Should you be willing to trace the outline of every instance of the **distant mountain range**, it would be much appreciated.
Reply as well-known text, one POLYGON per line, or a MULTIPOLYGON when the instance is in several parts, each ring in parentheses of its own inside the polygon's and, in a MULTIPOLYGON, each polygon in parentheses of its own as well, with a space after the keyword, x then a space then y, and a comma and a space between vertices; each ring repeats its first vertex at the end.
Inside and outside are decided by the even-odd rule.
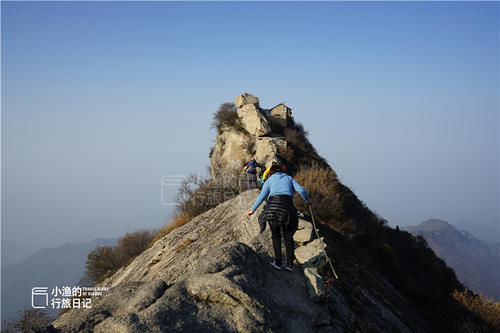
POLYGON ((500 301, 500 243, 496 244, 490 245, 483 241, 476 238, 466 231, 456 229, 449 223, 445 221, 437 219, 430 219, 416 226, 403 227, 402 229, 411 233, 416 236, 419 235, 423 236, 429 245, 439 257, 443 259, 450 267, 454 269, 460 281, 470 289, 476 292, 500 301))
MULTIPOLYGON (((41 249, 32 255, 18 263, 2 266, 1 297, 1 302, 2 320, 7 319, 11 319, 17 312, 27 307, 31 307, 31 295, 33 287, 48 287, 49 294, 53 287, 70 286, 75 286, 82 277, 84 272, 87 256, 96 246, 108 246, 117 244, 117 239, 98 238, 86 243, 66 243, 58 247, 41 249)), ((58 311, 49 311, 50 314, 56 315, 58 311)))

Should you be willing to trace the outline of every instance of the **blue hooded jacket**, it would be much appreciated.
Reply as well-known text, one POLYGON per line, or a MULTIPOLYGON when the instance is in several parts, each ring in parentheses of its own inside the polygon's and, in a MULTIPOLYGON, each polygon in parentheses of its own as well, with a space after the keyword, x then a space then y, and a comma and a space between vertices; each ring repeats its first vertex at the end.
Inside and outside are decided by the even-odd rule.
POLYGON ((297 191, 303 199, 307 202, 309 202, 309 198, 307 193, 305 189, 300 185, 290 176, 284 173, 279 172, 272 175, 266 180, 260 193, 252 207, 251 210, 254 211, 259 207, 263 200, 275 195, 290 195, 293 199, 294 191, 297 191))

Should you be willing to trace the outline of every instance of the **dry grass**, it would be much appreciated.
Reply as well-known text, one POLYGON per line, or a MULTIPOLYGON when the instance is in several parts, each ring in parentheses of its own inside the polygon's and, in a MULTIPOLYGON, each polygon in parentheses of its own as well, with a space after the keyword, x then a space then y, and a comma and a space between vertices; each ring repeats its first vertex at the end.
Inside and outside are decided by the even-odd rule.
MULTIPOLYGON (((328 220, 335 217, 335 194, 336 176, 332 169, 314 167, 303 169, 298 171, 294 178, 300 184, 305 188, 313 203, 312 209, 319 219, 328 220)), ((308 214, 308 208, 302 199, 295 196, 294 203, 298 209, 308 214)))
POLYGON ((127 233, 119 239, 117 246, 98 246, 88 254, 87 258, 85 276, 81 279, 88 282, 89 286, 101 282, 105 279, 113 274, 119 269, 129 264, 134 258, 147 249, 156 232, 152 230, 140 230, 135 232, 127 233))
POLYGON ((160 231, 155 234, 149 246, 149 247, 153 245, 154 243, 168 234, 175 229, 185 224, 191 220, 191 218, 188 214, 181 213, 175 217, 172 222, 163 227, 160 231))
POLYGON ((175 251, 176 253, 177 254, 181 252, 188 246, 194 242, 196 240, 190 239, 186 239, 182 244, 177 247, 175 251))
MULTIPOLYGON (((492 299, 485 298, 481 295, 478 295, 467 289, 463 291, 454 290, 452 294, 453 298, 456 300, 471 312, 478 316, 484 321, 483 326, 484 331, 492 331, 500 332, 500 302, 496 302, 492 299)), ((464 331, 475 331, 468 328, 477 328, 477 325, 473 325, 469 322, 462 324, 464 331)))
POLYGON ((195 217, 238 195, 242 191, 241 186, 241 181, 240 177, 241 173, 239 170, 216 170, 216 175, 210 179, 191 175, 186 178, 180 185, 177 196, 177 215, 185 215, 191 218, 195 217))
MULTIPOLYGON (((338 179, 334 171, 329 167, 324 167, 319 161, 310 166, 301 168, 294 177, 298 183, 305 187, 313 203, 312 207, 315 215, 321 221, 338 232, 350 238, 360 237, 367 234, 373 234, 379 227, 385 223, 369 210, 348 187, 342 184, 338 179)), ((307 214, 308 209, 303 201, 295 198, 294 202, 297 208, 307 214)))
POLYGON ((308 132, 304 128, 302 124, 291 120, 290 125, 284 129, 284 134, 286 138, 287 143, 292 146, 301 151, 308 154, 317 154, 317 153, 313 145, 309 142, 308 137, 308 132))

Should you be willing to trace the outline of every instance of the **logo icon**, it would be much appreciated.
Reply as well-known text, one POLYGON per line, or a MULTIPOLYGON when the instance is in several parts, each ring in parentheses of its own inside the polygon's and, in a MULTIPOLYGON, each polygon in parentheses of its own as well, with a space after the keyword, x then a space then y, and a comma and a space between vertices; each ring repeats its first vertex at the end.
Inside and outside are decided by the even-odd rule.
POLYGON ((46 308, 48 305, 48 287, 35 287, 33 288, 32 289, 32 307, 35 308, 46 308))

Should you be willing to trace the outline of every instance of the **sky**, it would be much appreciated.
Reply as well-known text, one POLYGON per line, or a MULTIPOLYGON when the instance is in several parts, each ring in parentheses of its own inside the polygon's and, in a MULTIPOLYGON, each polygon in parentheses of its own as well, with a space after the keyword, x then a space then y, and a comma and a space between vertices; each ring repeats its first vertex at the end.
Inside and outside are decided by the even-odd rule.
POLYGON ((208 154, 217 134, 210 127, 212 114, 223 102, 232 102, 239 93, 248 92, 259 97, 263 107, 271 107, 283 101, 292 108, 295 119, 303 124, 319 153, 329 161, 343 183, 351 188, 367 206, 395 226, 415 225, 429 218, 439 218, 478 234, 488 242, 499 241, 499 3, 429 2, 340 3, 260 2, 183 3, 167 2, 1 2, 2 186, 1 245, 3 265, 17 261, 40 249, 77 241, 89 241, 98 237, 119 237, 129 231, 164 226, 172 216, 172 207, 162 204, 162 193, 173 190, 162 185, 162 176, 204 173, 209 163, 208 154))

